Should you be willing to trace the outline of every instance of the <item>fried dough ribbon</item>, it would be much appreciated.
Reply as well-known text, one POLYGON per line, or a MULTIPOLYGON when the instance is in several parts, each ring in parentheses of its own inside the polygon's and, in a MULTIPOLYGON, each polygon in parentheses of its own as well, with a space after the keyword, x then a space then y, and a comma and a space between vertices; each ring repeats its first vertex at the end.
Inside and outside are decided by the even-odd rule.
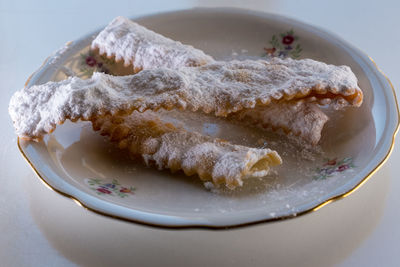
POLYGON ((214 112, 218 116, 226 116, 231 113, 268 105, 272 102, 306 99, 313 99, 321 103, 331 102, 334 106, 359 106, 362 101, 362 93, 357 84, 357 80, 349 67, 329 65, 309 59, 298 60, 275 58, 269 61, 245 61, 215 62, 199 67, 184 67, 177 69, 164 68, 144 70, 135 75, 125 76, 113 76, 95 72, 90 79, 85 80, 75 77, 58 82, 50 82, 17 91, 10 100, 9 111, 17 133, 20 137, 28 139, 39 139, 45 134, 53 131, 56 126, 67 119, 76 120, 91 120, 110 114, 129 114, 136 110, 140 111, 164 109, 188 109, 192 111, 201 110, 206 113, 214 112))
MULTIPOLYGON (((118 61, 122 61, 127 65, 133 65, 133 69, 137 72, 142 69, 148 69, 164 67, 168 67, 174 69, 187 66, 198 66, 214 62, 213 58, 202 53, 190 46, 182 44, 149 30, 126 18, 122 17, 117 17, 96 37, 92 43, 92 49, 99 49, 99 53, 110 57, 114 57, 118 61)), ((303 105, 304 101, 286 103, 283 101, 270 107, 264 108, 250 109, 237 115, 235 113, 232 117, 248 124, 250 122, 260 128, 282 129, 287 133, 292 133, 299 136, 311 144, 316 145, 319 141, 324 124, 327 122, 328 118, 321 110, 318 105, 309 103, 303 105), (280 113, 287 115, 284 118, 280 113)))
POLYGON ((110 57, 114 57, 117 62, 122 60, 126 66, 130 65, 134 65, 134 73, 143 69, 158 68, 158 67, 177 68, 184 66, 199 66, 214 61, 212 57, 207 55, 202 51, 176 41, 174 41, 159 34, 149 30, 142 26, 124 17, 116 17, 104 30, 103 29, 93 41, 91 45, 92 49, 98 49, 100 54, 104 54, 110 57))
POLYGON ((250 148, 245 146, 235 145, 223 140, 202 135, 196 132, 191 132, 164 121, 154 112, 148 111, 141 113, 134 111, 131 115, 122 117, 109 115, 98 119, 93 120, 93 128, 118 143, 120 148, 127 149, 133 155, 142 157, 147 165, 154 165, 161 169, 169 169, 173 171, 182 170, 188 176, 196 174, 204 181, 211 181, 216 185, 223 184, 232 190, 237 186, 242 186, 243 179, 249 177, 261 177, 268 174, 270 167, 281 164, 281 159, 277 152, 267 149, 250 148))

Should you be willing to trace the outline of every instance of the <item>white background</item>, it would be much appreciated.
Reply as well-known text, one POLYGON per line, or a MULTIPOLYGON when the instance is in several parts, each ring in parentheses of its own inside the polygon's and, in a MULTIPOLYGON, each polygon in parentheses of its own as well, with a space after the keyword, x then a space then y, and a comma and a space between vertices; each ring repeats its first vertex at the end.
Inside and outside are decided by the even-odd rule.
POLYGON ((37 69, 45 58, 68 41, 76 39, 105 25, 114 17, 120 15, 131 17, 163 11, 189 8, 197 6, 232 6, 282 14, 330 30, 366 52, 390 78, 399 94, 400 76, 399 68, 400 56, 400 2, 395 0, 367 1, 363 0, 307 1, 272 0, 264 1, 132 1, 59 1, 10 1, 0 0, 0 118, 1 122, 0 145, 0 266, 203 266, 400 266, 400 179, 400 151, 397 145, 387 163, 359 190, 345 199, 327 206, 317 212, 292 220, 227 231, 214 231, 196 230, 172 231, 155 229, 110 219, 87 211, 42 185, 18 152, 15 135, 7 112, 8 102, 14 90, 22 88, 28 76, 37 69))

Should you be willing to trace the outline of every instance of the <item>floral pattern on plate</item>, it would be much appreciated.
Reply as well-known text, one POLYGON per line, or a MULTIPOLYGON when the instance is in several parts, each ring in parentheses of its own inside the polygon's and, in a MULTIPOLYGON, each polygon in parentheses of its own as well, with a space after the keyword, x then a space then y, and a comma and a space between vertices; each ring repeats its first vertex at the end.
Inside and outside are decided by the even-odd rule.
POLYGON ((264 47, 265 52, 265 56, 279 57, 283 57, 299 58, 302 52, 302 48, 298 41, 299 37, 295 35, 294 30, 292 29, 278 35, 274 34, 271 39, 269 43, 270 43, 271 47, 264 47))
POLYGON ((80 71, 79 76, 85 76, 90 77, 93 73, 94 72, 102 72, 108 74, 110 74, 110 69, 115 63, 114 59, 109 59, 105 56, 102 55, 100 56, 94 53, 94 52, 90 50, 86 53, 81 53, 80 55, 79 70, 80 71))
POLYGON ((90 179, 85 179, 85 183, 94 191, 99 195, 104 195, 117 196, 121 198, 124 198, 134 194, 133 193, 135 189, 134 187, 130 187, 124 186, 119 183, 117 179, 113 179, 112 181, 103 180, 96 178, 88 178, 90 179))
POLYGON ((329 159, 325 160, 325 162, 322 167, 318 167, 315 171, 314 179, 318 180, 322 180, 332 176, 337 173, 340 173, 350 169, 355 168, 355 166, 353 163, 353 159, 350 157, 346 157, 338 161, 338 159, 337 158, 329 159))

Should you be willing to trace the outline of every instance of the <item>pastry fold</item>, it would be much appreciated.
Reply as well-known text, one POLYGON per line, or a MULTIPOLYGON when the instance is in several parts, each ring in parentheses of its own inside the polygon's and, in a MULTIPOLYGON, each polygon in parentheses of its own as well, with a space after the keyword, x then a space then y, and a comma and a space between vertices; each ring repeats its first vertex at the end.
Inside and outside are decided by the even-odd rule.
POLYGON ((174 172, 182 169, 187 176, 197 174, 204 181, 210 181, 216 185, 222 184, 231 189, 243 185, 243 179, 250 177, 261 177, 268 174, 270 167, 281 164, 281 159, 276 151, 268 149, 249 148, 245 146, 235 145, 223 140, 202 135, 196 132, 188 131, 181 127, 177 127, 168 122, 162 120, 156 113, 149 111, 142 113, 135 111, 131 115, 122 117, 109 115, 92 121, 93 129, 108 137, 113 141, 118 143, 120 148, 129 150, 132 155, 142 157, 147 166, 154 165, 161 169, 169 169, 174 172))
POLYGON ((303 100, 296 101, 285 101, 251 109, 247 109, 230 115, 229 117, 235 120, 239 120, 243 124, 254 126, 261 129, 270 129, 275 131, 281 129, 287 134, 292 134, 300 137, 308 143, 314 145, 318 143, 321 137, 322 129, 329 118, 319 107, 316 103, 303 100))
POLYGON ((200 66, 214 61, 212 57, 206 54, 202 51, 176 41, 172 40, 150 30, 124 17, 117 17, 103 30, 97 36, 93 41, 91 45, 92 49, 98 49, 100 54, 104 54, 109 57, 114 57, 117 62, 122 60, 125 66, 132 65, 135 73, 143 69, 164 67, 171 68, 178 68, 184 66, 200 66))
POLYGON ((50 82, 17 91, 10 100, 9 111, 18 135, 27 139, 39 139, 45 134, 54 130, 56 125, 68 120, 90 120, 109 114, 129 114, 136 110, 140 111, 164 109, 188 109, 192 111, 201 110, 206 113, 214 112, 216 116, 226 116, 231 113, 268 105, 273 102, 305 99, 325 104, 330 103, 337 107, 346 106, 359 106, 362 101, 362 92, 357 84, 357 80, 349 67, 329 65, 309 59, 298 60, 274 58, 272 60, 217 62, 198 67, 182 67, 178 69, 163 68, 144 70, 135 75, 123 76, 113 76, 101 73, 94 73, 90 79, 85 80, 75 77, 58 82, 50 82))

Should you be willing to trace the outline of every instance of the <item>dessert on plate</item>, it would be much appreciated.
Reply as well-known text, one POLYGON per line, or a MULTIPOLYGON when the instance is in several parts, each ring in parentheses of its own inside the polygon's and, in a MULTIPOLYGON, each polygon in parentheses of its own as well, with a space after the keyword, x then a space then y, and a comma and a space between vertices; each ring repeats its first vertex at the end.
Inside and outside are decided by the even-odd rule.
MULTIPOLYGON (((201 66, 215 61, 212 57, 204 54, 203 52, 188 45, 184 45, 178 42, 156 33, 124 17, 117 17, 106 26, 97 36, 92 43, 91 48, 98 51, 102 55, 112 58, 118 62, 121 61, 136 73, 142 69, 147 69, 163 67, 174 68, 178 68, 184 66, 201 66)), ((233 115, 233 118, 256 126, 260 128, 275 129, 282 129, 286 133, 290 133, 300 137, 310 144, 315 145, 319 142, 322 130, 324 125, 329 119, 314 101, 292 101, 288 103, 279 102, 281 103, 272 103, 265 108, 250 109, 233 115), (285 118, 281 117, 285 114, 285 118)), ((352 80, 353 86, 357 87, 357 80, 349 69, 347 80, 348 79, 352 80)), ((362 103, 362 93, 360 90, 360 95, 357 106, 362 103)), ((335 109, 341 109, 345 105, 335 105, 335 109)), ((325 99, 326 103, 331 100, 325 99)))
POLYGON ((357 83, 357 79, 349 67, 330 65, 310 59, 272 58, 267 60, 217 61, 200 50, 165 37, 122 17, 117 17, 93 41, 91 47, 99 53, 123 62, 135 74, 124 76, 116 76, 95 72, 92 77, 86 80, 76 77, 21 89, 14 94, 9 104, 9 112, 18 136, 30 140, 39 140, 46 134, 50 133, 67 119, 74 121, 80 120, 91 121, 94 129, 108 136, 122 148, 127 148, 131 154, 141 156, 147 165, 155 165, 160 169, 183 170, 186 175, 198 174, 203 181, 211 181, 216 185, 223 184, 232 189, 243 184, 243 178, 265 176, 272 166, 281 164, 281 159, 276 151, 265 148, 253 148, 232 144, 227 141, 200 134, 163 120, 161 110, 177 110, 198 111, 214 116, 225 117, 264 129, 281 129, 288 134, 294 134, 314 146, 320 141, 322 128, 329 118, 319 106, 330 106, 337 110, 347 107, 358 107, 362 104, 363 94, 357 83))

